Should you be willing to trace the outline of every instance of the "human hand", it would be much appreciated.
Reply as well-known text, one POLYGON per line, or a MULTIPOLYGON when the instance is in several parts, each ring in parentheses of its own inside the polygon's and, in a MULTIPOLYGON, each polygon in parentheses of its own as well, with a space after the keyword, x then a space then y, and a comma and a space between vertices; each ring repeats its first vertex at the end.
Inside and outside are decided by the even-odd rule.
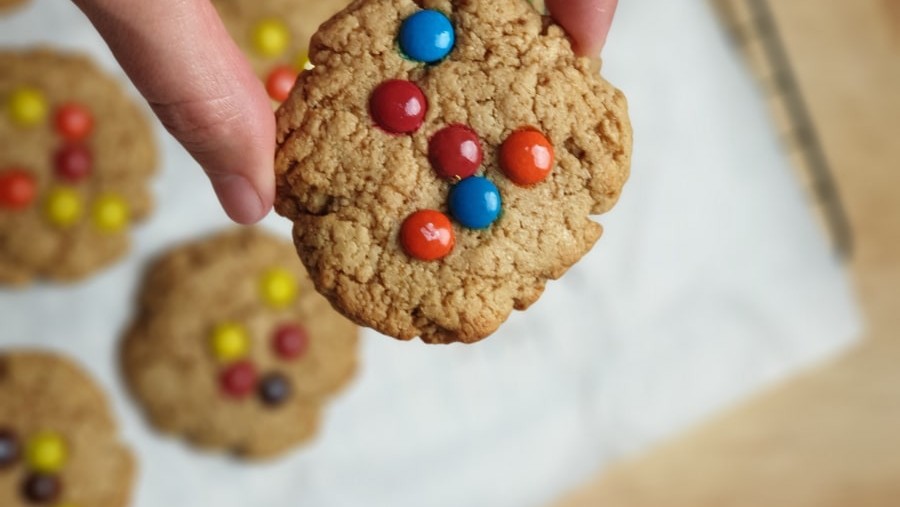
POLYGON ((612 22, 618 0, 546 0, 546 5, 551 15, 569 34, 573 39, 576 52, 584 56, 597 56, 604 44, 612 22))

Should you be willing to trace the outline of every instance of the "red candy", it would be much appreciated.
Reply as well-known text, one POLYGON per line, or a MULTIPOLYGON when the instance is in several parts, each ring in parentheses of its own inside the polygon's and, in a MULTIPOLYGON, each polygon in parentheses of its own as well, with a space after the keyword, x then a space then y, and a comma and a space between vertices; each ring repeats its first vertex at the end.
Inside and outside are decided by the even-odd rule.
POLYGON ((414 258, 425 261, 431 261, 440 259, 446 256, 453 250, 455 243, 455 237, 450 220, 447 216, 440 212, 432 210, 421 210, 409 216, 402 225, 400 235, 400 241, 407 254, 414 258))
POLYGON ((58 177, 71 183, 76 183, 89 175, 92 168, 92 156, 90 151, 86 146, 74 144, 64 146, 57 151, 54 157, 55 170, 58 177))
POLYGON ((370 99, 370 111, 375 123, 385 131, 395 134, 406 134, 414 132, 420 128, 423 123, 427 110, 427 101, 421 89, 412 82, 400 80, 390 80, 383 83, 376 88, 370 99))
POLYGON ((541 133, 533 129, 524 129, 515 132, 509 136, 500 148, 499 157, 500 166, 508 178, 520 186, 528 186, 536 184, 544 180, 550 173, 554 160, 554 149, 548 139, 541 133))
POLYGON ((452 125, 441 130, 434 135, 429 144, 429 159, 435 171, 442 177, 449 180, 458 181, 469 177, 475 174, 483 161, 483 151, 477 135, 470 129, 461 125, 452 125))
POLYGON ((220 385, 224 393, 233 398, 243 398, 255 392, 257 381, 257 373, 256 369, 252 363, 248 361, 242 361, 233 364, 223 371, 220 376, 220 385))
POLYGON ((80 141, 86 138, 91 132, 93 128, 93 117, 90 111, 83 105, 76 103, 68 103, 59 107, 56 112, 55 121, 56 131, 64 138, 69 141, 80 141))
POLYGON ((0 209, 15 210, 21 210, 29 206, 35 198, 37 189, 37 184, 34 177, 28 172, 20 169, 10 169, 0 172, 0 209))
POLYGON ((303 355, 306 351, 308 347, 308 335, 305 329, 299 326, 291 324, 285 324, 278 328, 275 333, 272 344, 274 351, 281 359, 288 360, 294 359, 303 355))
POLYGON ((285 65, 277 67, 271 71, 266 80, 266 89, 271 99, 278 102, 283 102, 288 98, 293 87, 297 79, 298 75, 297 71, 290 66, 285 65))

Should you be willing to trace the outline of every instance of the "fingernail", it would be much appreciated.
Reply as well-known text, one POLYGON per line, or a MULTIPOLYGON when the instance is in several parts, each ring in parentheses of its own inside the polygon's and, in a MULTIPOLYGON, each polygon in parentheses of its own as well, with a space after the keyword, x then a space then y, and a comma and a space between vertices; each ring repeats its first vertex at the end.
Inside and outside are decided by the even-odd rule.
POLYGON ((256 190, 244 176, 236 174, 224 174, 222 175, 210 175, 210 179, 220 202, 228 215, 235 222, 247 225, 255 223, 264 218, 268 211, 264 206, 260 197, 256 190))

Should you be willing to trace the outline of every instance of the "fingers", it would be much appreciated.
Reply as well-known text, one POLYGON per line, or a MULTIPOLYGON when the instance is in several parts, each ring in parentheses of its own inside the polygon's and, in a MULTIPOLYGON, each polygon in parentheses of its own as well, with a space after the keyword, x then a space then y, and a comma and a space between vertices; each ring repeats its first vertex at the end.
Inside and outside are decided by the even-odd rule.
POLYGON ((210 2, 205 0, 75 0, 105 39, 119 62, 168 130, 204 168, 227 214, 235 221, 246 224, 258 221, 268 213, 274 199, 274 173, 275 125, 270 102, 262 85, 226 31, 210 2))
POLYGON ((612 22, 618 0, 546 0, 546 5, 552 16, 569 34, 573 38, 575 52, 583 56, 597 56, 604 44, 612 22))

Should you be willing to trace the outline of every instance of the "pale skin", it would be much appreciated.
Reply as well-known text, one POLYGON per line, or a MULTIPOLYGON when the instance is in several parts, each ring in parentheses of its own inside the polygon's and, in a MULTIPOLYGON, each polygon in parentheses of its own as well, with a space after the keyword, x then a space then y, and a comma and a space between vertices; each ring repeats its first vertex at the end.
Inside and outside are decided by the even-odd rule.
MULTIPOLYGON (((204 169, 225 211, 233 221, 251 225, 266 216, 272 208, 275 192, 273 165, 275 145, 275 127, 270 101, 261 83, 225 29, 209 0, 74 0, 101 34, 130 78, 168 130, 191 154, 204 169)), ((554 19, 568 31, 579 54, 596 56, 604 45, 618 0, 547 0, 546 4, 554 19)))

